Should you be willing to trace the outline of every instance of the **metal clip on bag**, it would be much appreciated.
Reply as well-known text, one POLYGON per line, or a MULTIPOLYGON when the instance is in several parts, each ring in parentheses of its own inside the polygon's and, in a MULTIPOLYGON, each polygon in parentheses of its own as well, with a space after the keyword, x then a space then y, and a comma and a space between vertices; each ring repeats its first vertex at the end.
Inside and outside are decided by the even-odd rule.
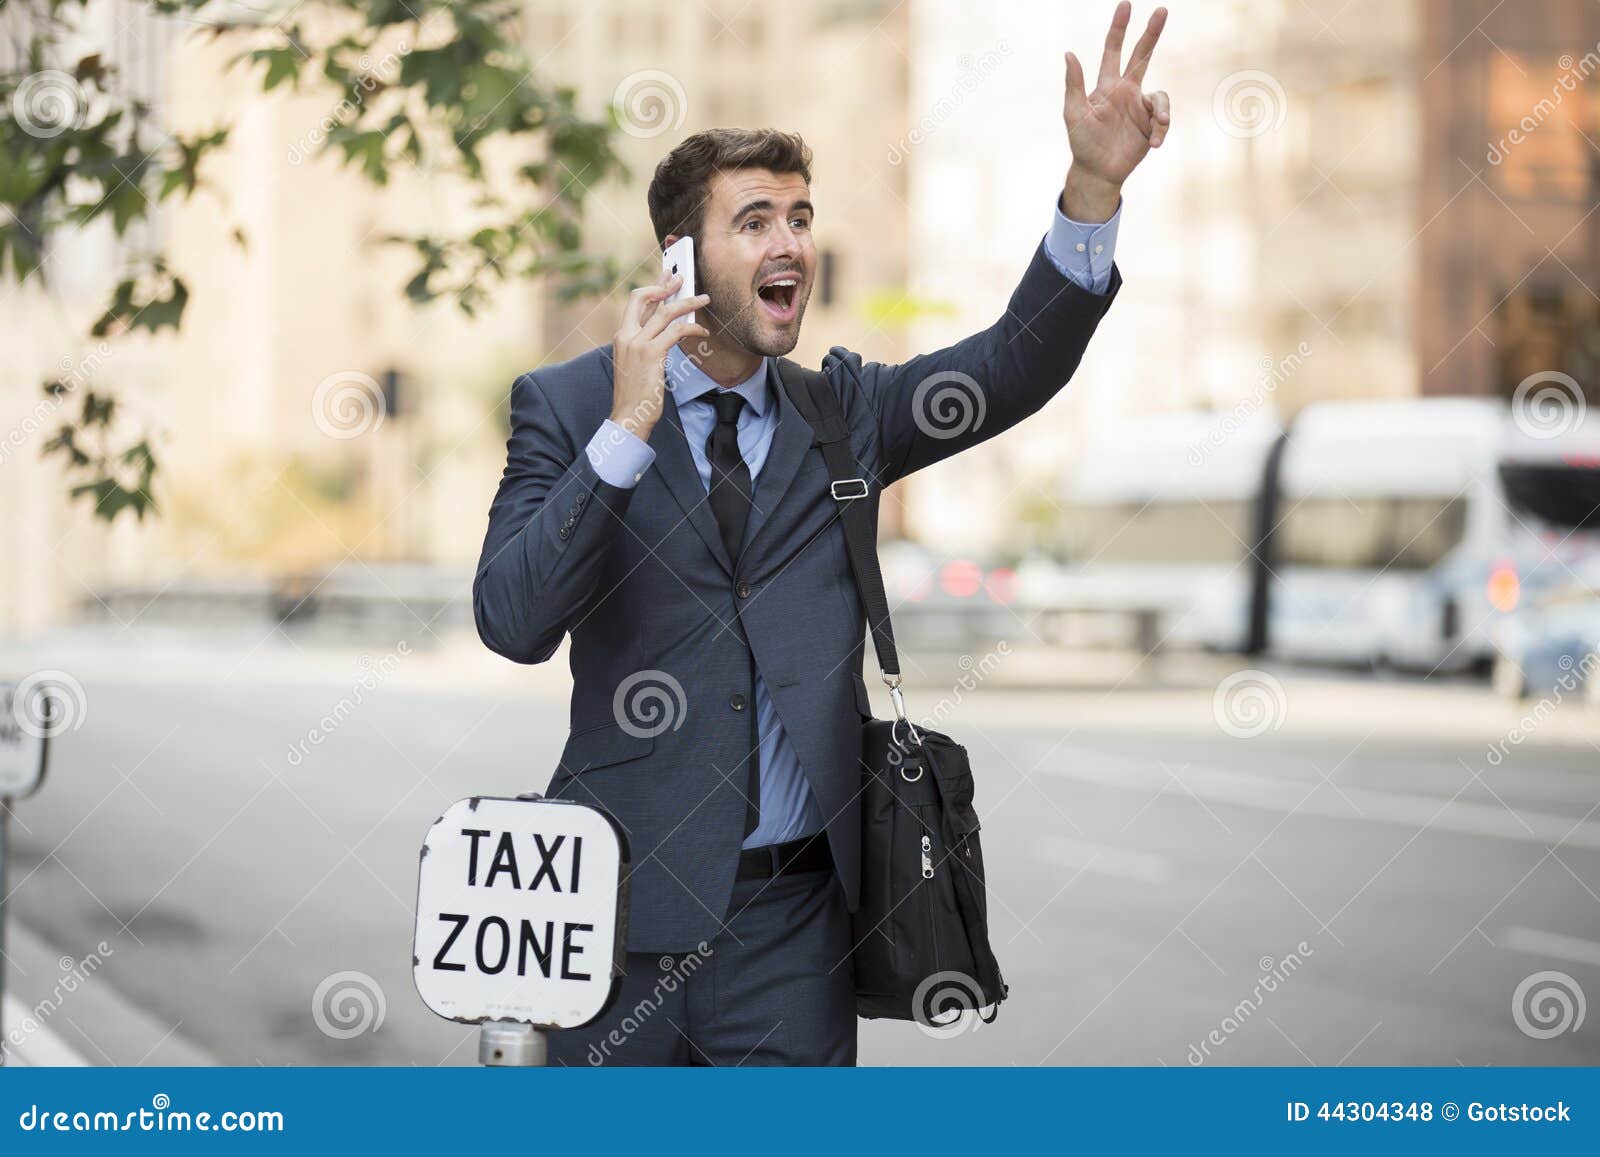
POLYGON ((777 363, 785 394, 813 430, 831 477, 852 571, 897 718, 865 722, 862 735, 863 813, 860 905, 853 918, 853 962, 858 1016, 938 1023, 950 1012, 991 1007, 990 1021, 1008 992, 989 942, 985 880, 972 773, 965 748, 945 734, 915 726, 906 714, 889 609, 876 548, 878 498, 855 461, 838 396, 824 376, 781 358, 777 363))

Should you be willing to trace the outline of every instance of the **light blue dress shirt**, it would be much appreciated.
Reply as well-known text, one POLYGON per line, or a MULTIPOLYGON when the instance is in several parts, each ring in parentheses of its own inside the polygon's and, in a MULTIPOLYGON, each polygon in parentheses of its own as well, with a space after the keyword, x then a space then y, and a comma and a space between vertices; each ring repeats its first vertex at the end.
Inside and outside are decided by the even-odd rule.
MULTIPOLYGON (((791 840, 820 831, 825 823, 758 669, 753 686, 759 742, 760 822, 743 843, 748 849, 791 840)), ((1109 288, 1121 203, 1107 223, 1087 224, 1069 220, 1057 208, 1045 240, 1046 254, 1064 277, 1097 294, 1109 288)), ((709 493, 711 470, 704 445, 715 423, 715 410, 707 394, 722 388, 675 346, 668 353, 665 373, 699 477, 709 493)), ((776 425, 777 409, 768 381, 768 358, 748 379, 730 388, 746 399, 737 424, 737 441, 759 500, 759 480, 776 425)), ((654 462, 655 452, 646 442, 607 418, 585 449, 599 478, 616 487, 631 488, 654 462)))

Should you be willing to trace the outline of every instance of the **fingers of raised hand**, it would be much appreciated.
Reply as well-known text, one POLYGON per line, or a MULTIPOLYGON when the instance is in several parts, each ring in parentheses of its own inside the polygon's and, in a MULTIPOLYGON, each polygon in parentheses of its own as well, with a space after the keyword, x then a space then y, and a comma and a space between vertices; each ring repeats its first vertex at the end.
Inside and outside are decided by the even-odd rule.
POLYGON ((1115 9, 1112 22, 1107 34, 1100 67, 1098 81, 1098 87, 1111 87, 1121 76, 1121 52, 1125 35, 1131 16, 1131 3, 1127 0, 1121 0, 1115 9))
POLYGON ((1073 53, 1067 52, 1065 56, 1066 71, 1064 113, 1069 128, 1081 119, 1086 107, 1085 79, 1081 63, 1073 53))
POLYGON ((1144 102, 1151 121, 1149 140, 1151 148, 1159 147, 1165 137, 1170 126, 1170 102, 1167 92, 1159 91, 1144 95, 1144 102))
POLYGON ((1167 9, 1157 7, 1153 12, 1142 35, 1134 48, 1128 68, 1122 75, 1138 84, 1142 81, 1166 21, 1167 9))

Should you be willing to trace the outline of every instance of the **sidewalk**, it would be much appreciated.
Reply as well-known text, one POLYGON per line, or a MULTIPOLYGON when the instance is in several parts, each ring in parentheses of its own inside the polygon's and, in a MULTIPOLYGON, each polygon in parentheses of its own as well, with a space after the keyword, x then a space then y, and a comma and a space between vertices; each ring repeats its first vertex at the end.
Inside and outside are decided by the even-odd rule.
POLYGON ((207 1066, 217 1062, 182 1036, 182 1026, 165 1023, 118 992, 103 974, 69 958, 12 918, 7 927, 6 993, 3 1004, 4 1021, 0 1041, 7 1065, 33 1066, 207 1066))

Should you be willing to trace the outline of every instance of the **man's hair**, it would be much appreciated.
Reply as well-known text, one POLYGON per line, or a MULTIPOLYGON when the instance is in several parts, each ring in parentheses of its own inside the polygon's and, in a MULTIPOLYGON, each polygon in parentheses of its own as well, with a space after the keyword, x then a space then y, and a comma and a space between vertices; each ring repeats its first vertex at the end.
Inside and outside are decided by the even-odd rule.
POLYGON ((716 128, 693 134, 678 145, 657 165, 647 193, 647 204, 658 242, 664 246, 667 235, 699 236, 711 178, 719 172, 760 168, 779 173, 798 173, 809 184, 812 153, 798 134, 771 129, 716 128))

